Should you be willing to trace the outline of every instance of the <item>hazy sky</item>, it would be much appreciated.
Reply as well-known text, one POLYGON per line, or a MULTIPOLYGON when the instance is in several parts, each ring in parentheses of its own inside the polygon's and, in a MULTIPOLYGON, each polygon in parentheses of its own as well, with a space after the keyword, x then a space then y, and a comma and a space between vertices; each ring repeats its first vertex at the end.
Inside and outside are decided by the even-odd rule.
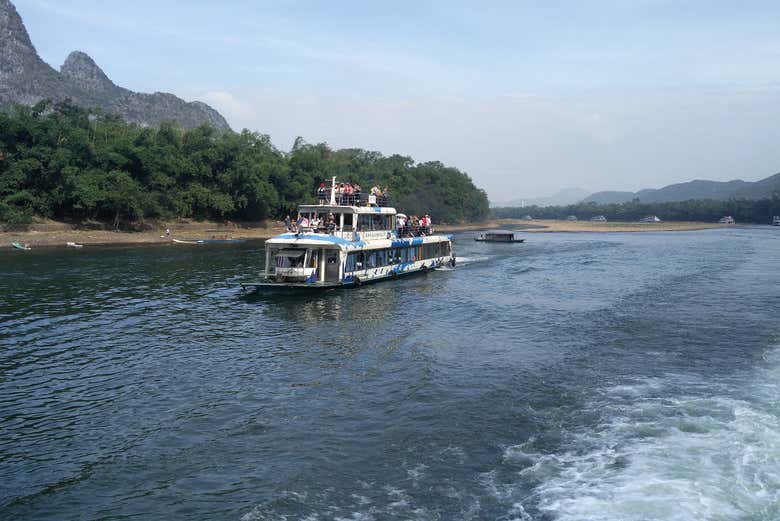
POLYGON ((202 99, 222 112, 234 129, 246 128, 268 134, 280 149, 288 150, 296 136, 338 147, 358 147, 408 155, 419 161, 438 160, 464 170, 497 201, 548 194, 565 187, 634 190, 698 178, 756 180, 780 171, 780 2, 620 0, 556 2, 494 2, 420 1, 370 2, 360 1, 140 0, 14 0, 41 56, 57 69, 73 49, 87 51, 117 84, 139 91, 169 91, 188 99, 202 99))

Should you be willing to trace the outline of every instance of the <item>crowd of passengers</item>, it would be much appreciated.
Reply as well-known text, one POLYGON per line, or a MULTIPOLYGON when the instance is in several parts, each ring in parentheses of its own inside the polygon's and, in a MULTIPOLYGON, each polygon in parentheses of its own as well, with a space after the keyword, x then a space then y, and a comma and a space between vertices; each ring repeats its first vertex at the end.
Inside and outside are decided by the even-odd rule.
MULTIPOLYGON (((386 206, 389 199, 389 191, 387 187, 383 188, 376 186, 371 188, 368 194, 363 194, 360 184, 355 183, 341 183, 335 186, 335 204, 342 205, 357 206, 363 203, 375 206, 386 206)), ((325 183, 321 183, 318 189, 318 204, 327 204, 330 202, 331 190, 325 183)))
POLYGON ((415 215, 408 217, 403 214, 399 214, 396 219, 396 230, 399 237, 423 237, 432 234, 432 221, 429 214, 419 217, 415 215))
MULTIPOLYGON (((332 234, 339 229, 334 213, 328 213, 327 217, 321 217, 315 214, 310 219, 304 213, 299 213, 298 217, 294 222, 288 214, 284 221, 285 227, 288 232, 297 233, 307 230, 312 230, 316 232, 332 234)), ((396 218, 396 232, 398 237, 423 237, 432 234, 432 220, 429 214, 419 217, 415 215, 408 217, 403 214, 398 214, 396 218)))

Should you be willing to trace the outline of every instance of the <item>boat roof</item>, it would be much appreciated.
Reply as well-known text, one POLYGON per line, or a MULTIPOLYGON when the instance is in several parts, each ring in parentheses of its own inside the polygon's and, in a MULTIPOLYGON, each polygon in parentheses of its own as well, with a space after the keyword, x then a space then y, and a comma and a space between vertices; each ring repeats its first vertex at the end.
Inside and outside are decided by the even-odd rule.
POLYGON ((518 232, 511 230, 488 230, 486 231, 480 232, 489 235, 512 235, 518 232))
POLYGON ((335 205, 324 204, 322 205, 299 205, 299 212, 322 212, 320 213, 330 212, 335 214, 346 213, 369 214, 383 214, 394 215, 398 212, 392 207, 366 206, 357 206, 335 205))
POLYGON ((415 246, 430 243, 442 242, 444 240, 451 240, 452 235, 433 235, 422 237, 379 239, 367 241, 352 241, 339 237, 326 234, 312 233, 285 233, 267 240, 265 244, 289 249, 313 247, 315 248, 330 247, 334 249, 350 250, 390 248, 409 246, 415 246))

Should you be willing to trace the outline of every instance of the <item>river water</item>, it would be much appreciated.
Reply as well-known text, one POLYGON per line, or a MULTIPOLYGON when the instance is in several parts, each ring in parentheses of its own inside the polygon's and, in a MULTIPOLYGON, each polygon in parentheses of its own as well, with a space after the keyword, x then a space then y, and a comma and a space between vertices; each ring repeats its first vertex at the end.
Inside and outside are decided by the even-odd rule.
POLYGON ((0 519, 68 520, 73 519, 396 520, 775 520, 780 518, 780 232, 768 227, 690 232, 619 234, 532 234, 525 245, 475 244, 469 235, 456 235, 457 268, 415 278, 302 298, 242 296, 235 286, 263 265, 262 242, 219 246, 97 247, 73 250, 0 253, 0 519))

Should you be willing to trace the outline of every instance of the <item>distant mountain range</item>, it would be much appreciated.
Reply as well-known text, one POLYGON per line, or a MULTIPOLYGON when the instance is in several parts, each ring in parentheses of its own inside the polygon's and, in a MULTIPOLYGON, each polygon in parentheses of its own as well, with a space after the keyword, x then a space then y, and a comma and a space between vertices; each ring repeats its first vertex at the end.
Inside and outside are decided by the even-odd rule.
POLYGON ((696 180, 684 183, 673 184, 659 189, 646 189, 635 192, 603 191, 592 194, 585 198, 582 202, 594 202, 603 204, 628 202, 637 199, 644 203, 667 202, 682 201, 692 199, 710 199, 714 200, 771 198, 774 192, 780 194, 780 173, 755 182, 735 180, 725 182, 702 180, 696 180))
POLYGON ((172 94, 164 93, 147 94, 134 92, 115 85, 86 53, 75 51, 69 55, 58 72, 40 58, 14 5, 8 0, 0 0, 0 106, 16 103, 26 105, 32 105, 43 99, 58 101, 68 99, 85 108, 99 108, 118 115, 128 121, 150 126, 157 126, 164 121, 173 121, 185 129, 207 123, 222 131, 230 128, 226 121, 216 110, 201 102, 187 102, 172 94))
POLYGON ((571 188, 563 189, 548 197, 526 198, 519 198, 504 202, 496 202, 491 205, 495 207, 548 206, 565 206, 579 203, 618 204, 638 199, 644 203, 683 201, 693 199, 727 200, 732 199, 755 199, 772 198, 774 193, 780 195, 780 173, 758 181, 752 182, 736 180, 722 182, 718 181, 699 180, 669 185, 659 189, 644 189, 637 192, 619 191, 603 191, 590 194, 580 188, 571 188))

